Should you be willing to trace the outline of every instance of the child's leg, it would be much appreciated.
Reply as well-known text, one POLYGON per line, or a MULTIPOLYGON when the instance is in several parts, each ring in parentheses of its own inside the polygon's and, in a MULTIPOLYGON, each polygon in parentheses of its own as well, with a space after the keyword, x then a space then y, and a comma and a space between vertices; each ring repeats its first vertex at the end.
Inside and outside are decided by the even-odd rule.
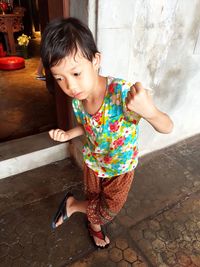
POLYGON ((44 75, 45 77, 43 64, 41 58, 40 57, 39 63, 36 70, 36 75, 39 77, 44 77, 44 75))
MULTIPOLYGON (((100 183, 98 187, 100 191, 96 190, 96 196, 94 193, 94 187, 93 189, 88 181, 87 190, 87 200, 88 198, 87 214, 89 221, 93 223, 102 225, 107 223, 111 221, 119 212, 123 206, 127 199, 128 193, 130 189, 133 179, 134 175, 134 171, 126 173, 109 179, 104 178, 104 179, 97 177, 99 182, 100 183)), ((94 183, 93 182, 92 187, 93 187, 94 183)))
MULTIPOLYGON (((122 208, 127 198, 133 179, 134 171, 109 179, 97 177, 93 171, 86 166, 85 165, 84 178, 85 190, 88 202, 86 213, 89 221, 90 221, 92 228, 96 231, 101 231, 101 225, 105 224, 113 219, 122 208)), ((102 244, 101 240, 95 237, 93 238, 97 245, 102 244)), ((109 243, 109 240, 106 236, 106 242, 109 243)), ((103 246, 107 244, 104 242, 103 246)))
MULTIPOLYGON (((100 199, 102 187, 101 186, 101 178, 98 177, 94 172, 94 171, 89 168, 88 168, 86 164, 84 164, 84 188, 86 196, 87 202, 86 214, 88 218, 89 223, 89 227, 96 232, 102 231, 101 230, 101 224, 95 217, 95 213, 96 213, 95 209, 98 209, 99 197, 100 199), (89 215, 88 204, 90 207, 94 207, 94 209, 89 215)), ((104 240, 101 239, 97 237, 93 236, 93 238, 97 246, 101 246, 103 247, 110 243, 110 241, 108 237, 106 235, 104 240)))
MULTIPOLYGON (((84 179, 85 191, 87 199, 86 201, 80 201, 76 200, 73 196, 68 199, 66 203, 66 211, 69 218, 73 213, 78 212, 86 213, 92 229, 97 232, 101 230, 101 225, 102 225, 112 220, 117 214, 123 206, 126 200, 133 178, 134 171, 125 174, 109 179, 103 179, 96 176, 94 172, 85 165, 84 168, 84 179)), ((110 242, 110 241, 106 235, 105 240, 94 237, 95 244, 99 246, 104 246, 110 242)), ((58 226, 64 222, 62 216, 55 225, 58 226)))

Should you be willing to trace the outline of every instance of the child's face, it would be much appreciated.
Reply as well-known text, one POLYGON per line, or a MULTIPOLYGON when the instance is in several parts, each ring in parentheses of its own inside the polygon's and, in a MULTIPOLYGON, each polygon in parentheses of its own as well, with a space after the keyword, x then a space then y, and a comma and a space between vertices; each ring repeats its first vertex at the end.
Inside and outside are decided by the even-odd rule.
POLYGON ((100 56, 97 52, 92 62, 87 59, 78 51, 76 55, 69 55, 64 58, 56 65, 51 68, 51 72, 59 85, 64 92, 66 94, 71 97, 81 100, 88 99, 91 95, 96 89, 98 77, 98 71, 100 60, 100 56))

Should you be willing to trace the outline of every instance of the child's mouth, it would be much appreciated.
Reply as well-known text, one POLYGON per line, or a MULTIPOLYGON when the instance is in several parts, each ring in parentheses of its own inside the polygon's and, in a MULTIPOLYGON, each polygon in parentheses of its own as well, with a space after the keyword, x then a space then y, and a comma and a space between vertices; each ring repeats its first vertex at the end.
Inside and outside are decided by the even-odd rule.
POLYGON ((75 93, 74 98, 80 98, 82 94, 82 92, 76 94, 75 93))

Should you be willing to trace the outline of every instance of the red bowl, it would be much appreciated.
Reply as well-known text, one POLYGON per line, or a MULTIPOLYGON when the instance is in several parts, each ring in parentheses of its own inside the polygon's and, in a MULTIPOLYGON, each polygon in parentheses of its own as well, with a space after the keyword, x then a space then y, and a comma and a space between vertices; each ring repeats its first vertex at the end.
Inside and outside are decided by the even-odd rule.
POLYGON ((0 60, 0 70, 13 70, 20 69, 25 67, 25 62, 24 58, 15 56, 12 56, 8 57, 1 57, 0 60))

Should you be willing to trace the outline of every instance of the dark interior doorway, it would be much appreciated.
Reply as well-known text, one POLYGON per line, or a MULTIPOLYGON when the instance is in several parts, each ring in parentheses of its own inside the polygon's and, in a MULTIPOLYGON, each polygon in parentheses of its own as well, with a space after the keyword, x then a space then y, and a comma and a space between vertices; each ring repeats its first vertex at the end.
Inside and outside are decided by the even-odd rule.
POLYGON ((31 37, 29 48, 29 57, 26 61, 26 66, 24 69, 12 71, 0 71, 0 83, 1 87, 0 96, 0 112, 1 116, 0 131, 0 142, 2 142, 35 134, 46 131, 56 127, 63 129, 67 129, 74 125, 74 117, 71 105, 71 99, 66 96, 54 81, 50 73, 46 72, 46 82, 40 81, 35 79, 36 69, 38 65, 40 57, 39 55, 40 37, 37 33, 38 27, 42 33, 47 23, 51 20, 58 17, 69 17, 69 0, 14 0, 14 4, 19 4, 26 9, 26 13, 24 17, 24 28, 23 32, 31 37), (35 13, 37 13, 38 17, 33 17, 35 13))
MULTIPOLYGON (((2 142, 35 134, 50 130, 51 129, 56 127, 57 123, 56 110, 55 95, 49 92, 44 81, 36 80, 36 70, 39 63, 40 53, 41 27, 45 28, 45 25, 48 21, 48 6, 42 6, 43 10, 42 15, 39 9, 40 5, 38 0, 24 0, 18 1, 14 1, 14 6, 19 4, 26 9, 23 20, 24 28, 22 32, 15 33, 15 37, 17 52, 20 56, 17 44, 17 37, 23 33, 32 37, 28 46, 28 57, 25 61, 25 69, 6 71, 0 71, 0 112, 1 116, 0 129, 0 142, 2 142), (40 13, 42 16, 42 23, 40 23, 40 13)), ((42 1, 44 5, 46 1, 42 1)))

